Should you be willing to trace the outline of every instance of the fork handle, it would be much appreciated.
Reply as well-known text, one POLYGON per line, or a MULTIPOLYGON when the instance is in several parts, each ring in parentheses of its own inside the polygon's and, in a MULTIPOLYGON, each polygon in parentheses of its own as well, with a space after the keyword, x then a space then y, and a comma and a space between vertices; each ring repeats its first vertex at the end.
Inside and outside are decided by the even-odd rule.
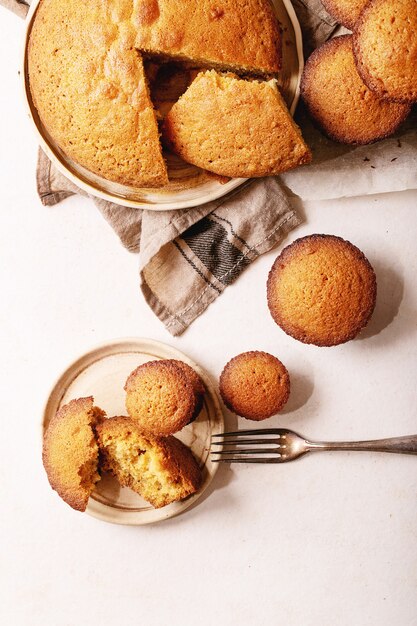
POLYGON ((417 435, 411 435, 409 436, 397 437, 377 440, 342 442, 306 442, 306 447, 307 451, 329 451, 333 450, 358 451, 368 451, 385 452, 405 454, 417 454, 417 435))

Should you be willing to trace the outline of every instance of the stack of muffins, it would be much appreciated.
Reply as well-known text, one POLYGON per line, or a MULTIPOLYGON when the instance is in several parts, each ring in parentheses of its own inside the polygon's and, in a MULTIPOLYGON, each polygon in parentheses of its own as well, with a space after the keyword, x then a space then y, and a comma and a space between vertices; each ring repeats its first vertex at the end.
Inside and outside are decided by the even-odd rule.
POLYGON ((50 422, 44 436, 43 461, 51 487, 74 509, 84 511, 91 495, 104 470, 112 473, 121 485, 132 489, 155 507, 159 508, 183 499, 197 491, 201 483, 201 470, 190 450, 179 440, 172 436, 196 418, 202 409, 205 390, 202 380, 194 370, 184 362, 176 360, 149 361, 130 373, 125 385, 127 415, 108 418, 103 410, 95 406, 93 397, 75 399, 62 407, 50 422))
POLYGON ((301 82, 301 94, 311 118, 330 139, 349 144, 367 144, 391 135, 408 116, 413 102, 417 102, 417 39, 415 33, 417 21, 417 2, 413 0, 364 0, 323 0, 326 9, 342 24, 354 32, 350 35, 337 37, 327 42, 314 51, 306 63, 301 82))

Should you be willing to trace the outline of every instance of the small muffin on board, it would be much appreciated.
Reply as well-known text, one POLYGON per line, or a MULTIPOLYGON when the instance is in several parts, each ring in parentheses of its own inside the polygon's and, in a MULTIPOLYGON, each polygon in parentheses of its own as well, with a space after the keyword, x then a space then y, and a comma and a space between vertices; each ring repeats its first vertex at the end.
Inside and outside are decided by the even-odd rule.
POLYGON ((275 261, 269 274, 267 285, 267 296, 269 309, 274 320, 287 334, 304 343, 320 346, 334 346, 352 339, 366 326, 374 310, 376 299, 376 278, 373 268, 362 252, 355 246, 339 237, 328 235, 311 235, 296 240, 282 251, 275 261))
POLYGON ((197 491, 201 483, 201 471, 192 453, 181 441, 171 436, 164 438, 143 435, 134 420, 128 417, 114 417, 105 420, 97 426, 97 434, 100 451, 100 465, 101 469, 111 472, 122 486, 128 487, 140 495, 154 507, 159 508, 183 499, 197 491))
POLYGON ((124 387, 126 392, 126 408, 129 415, 136 423, 139 429, 144 435, 161 436, 168 436, 180 430, 194 418, 198 401, 195 391, 195 385, 189 373, 184 373, 184 368, 180 368, 174 361, 167 360, 159 361, 155 360, 145 363, 134 370, 129 376, 124 387))
POLYGON ((100 478, 98 471, 99 453, 94 430, 99 422, 105 417, 104 411, 94 405, 94 397, 87 397, 73 400, 60 408, 56 415, 52 418, 44 435, 43 444, 43 463, 51 486, 67 504, 78 511, 85 511, 90 496, 100 478))
POLYGON ((330 139, 347 144, 367 144, 384 138, 394 133, 410 112, 410 105, 392 102, 382 99, 365 85, 358 73, 355 63, 352 47, 353 39, 351 35, 345 35, 332 39, 316 49, 306 62, 301 81, 301 95, 306 105, 309 114, 319 127, 330 139))
POLYGON ((190 86, 166 116, 163 127, 163 140, 167 147, 186 161, 216 174, 229 177, 259 177, 274 175, 311 161, 311 154, 288 110, 274 80, 264 82, 243 80, 232 74, 221 74, 211 70, 199 73, 190 86))
POLYGON ((341 24, 352 31, 362 11, 368 2, 370 0, 320 0, 330 15, 336 19, 341 24))
POLYGON ((256 421, 260 421, 266 419, 279 412, 288 400, 290 389, 290 378, 287 370, 280 360, 270 354, 260 351, 249 351, 236 356, 228 362, 221 373, 219 385, 221 397, 228 408, 238 415, 256 421))
POLYGON ((358 71, 362 79, 372 91, 383 98, 400 102, 417 102, 417 0, 371 0, 362 13, 355 27, 353 48, 358 71))

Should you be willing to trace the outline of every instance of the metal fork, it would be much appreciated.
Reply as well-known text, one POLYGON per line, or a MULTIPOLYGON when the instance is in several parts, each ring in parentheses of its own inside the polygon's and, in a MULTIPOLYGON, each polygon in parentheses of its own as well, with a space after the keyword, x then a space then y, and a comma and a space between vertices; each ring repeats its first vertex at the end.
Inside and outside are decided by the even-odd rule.
POLYGON ((376 440, 341 442, 312 442, 305 439, 298 434, 290 430, 278 428, 272 429, 244 430, 213 435, 212 440, 212 446, 226 446, 225 449, 211 450, 212 462, 247 463, 281 463, 293 460, 310 452, 339 450, 350 451, 371 451, 407 454, 417 454, 417 435, 399 437, 376 440), (227 448, 227 446, 237 446, 233 449, 227 448))

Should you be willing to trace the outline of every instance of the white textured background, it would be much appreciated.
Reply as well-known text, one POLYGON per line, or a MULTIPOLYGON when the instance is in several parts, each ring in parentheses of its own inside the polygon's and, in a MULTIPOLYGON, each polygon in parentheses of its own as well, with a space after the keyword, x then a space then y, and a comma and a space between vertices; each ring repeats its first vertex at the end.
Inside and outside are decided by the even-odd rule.
POLYGON ((1 327, 0 586, 0 622, 8 626, 108 626, 113 624, 258 626, 282 623, 291 626, 411 626, 417 624, 417 457, 337 452, 278 467, 238 466, 219 472, 212 495, 186 515, 153 527, 133 528, 108 525, 69 509, 48 486, 40 461, 40 425, 42 405, 57 374, 74 359, 97 343, 120 336, 147 336, 176 345, 216 377, 232 355, 247 349, 268 350, 283 360, 292 375, 293 392, 285 413, 269 422, 289 426, 312 438, 372 438, 417 432, 416 357, 417 305, 417 192, 303 204, 307 222, 285 242, 312 232, 336 233, 362 248, 376 268, 379 284, 378 308, 364 338, 333 349, 310 348, 292 340, 273 324, 266 307, 265 281, 276 252, 259 259, 180 339, 172 339, 145 305, 138 289, 137 258, 124 251, 90 201, 74 198, 55 208, 42 208, 35 192, 36 142, 22 108, 16 61, 24 23, 0 8, 1 112, 0 116, 1 194, 0 262, 1 282, 1 327))

